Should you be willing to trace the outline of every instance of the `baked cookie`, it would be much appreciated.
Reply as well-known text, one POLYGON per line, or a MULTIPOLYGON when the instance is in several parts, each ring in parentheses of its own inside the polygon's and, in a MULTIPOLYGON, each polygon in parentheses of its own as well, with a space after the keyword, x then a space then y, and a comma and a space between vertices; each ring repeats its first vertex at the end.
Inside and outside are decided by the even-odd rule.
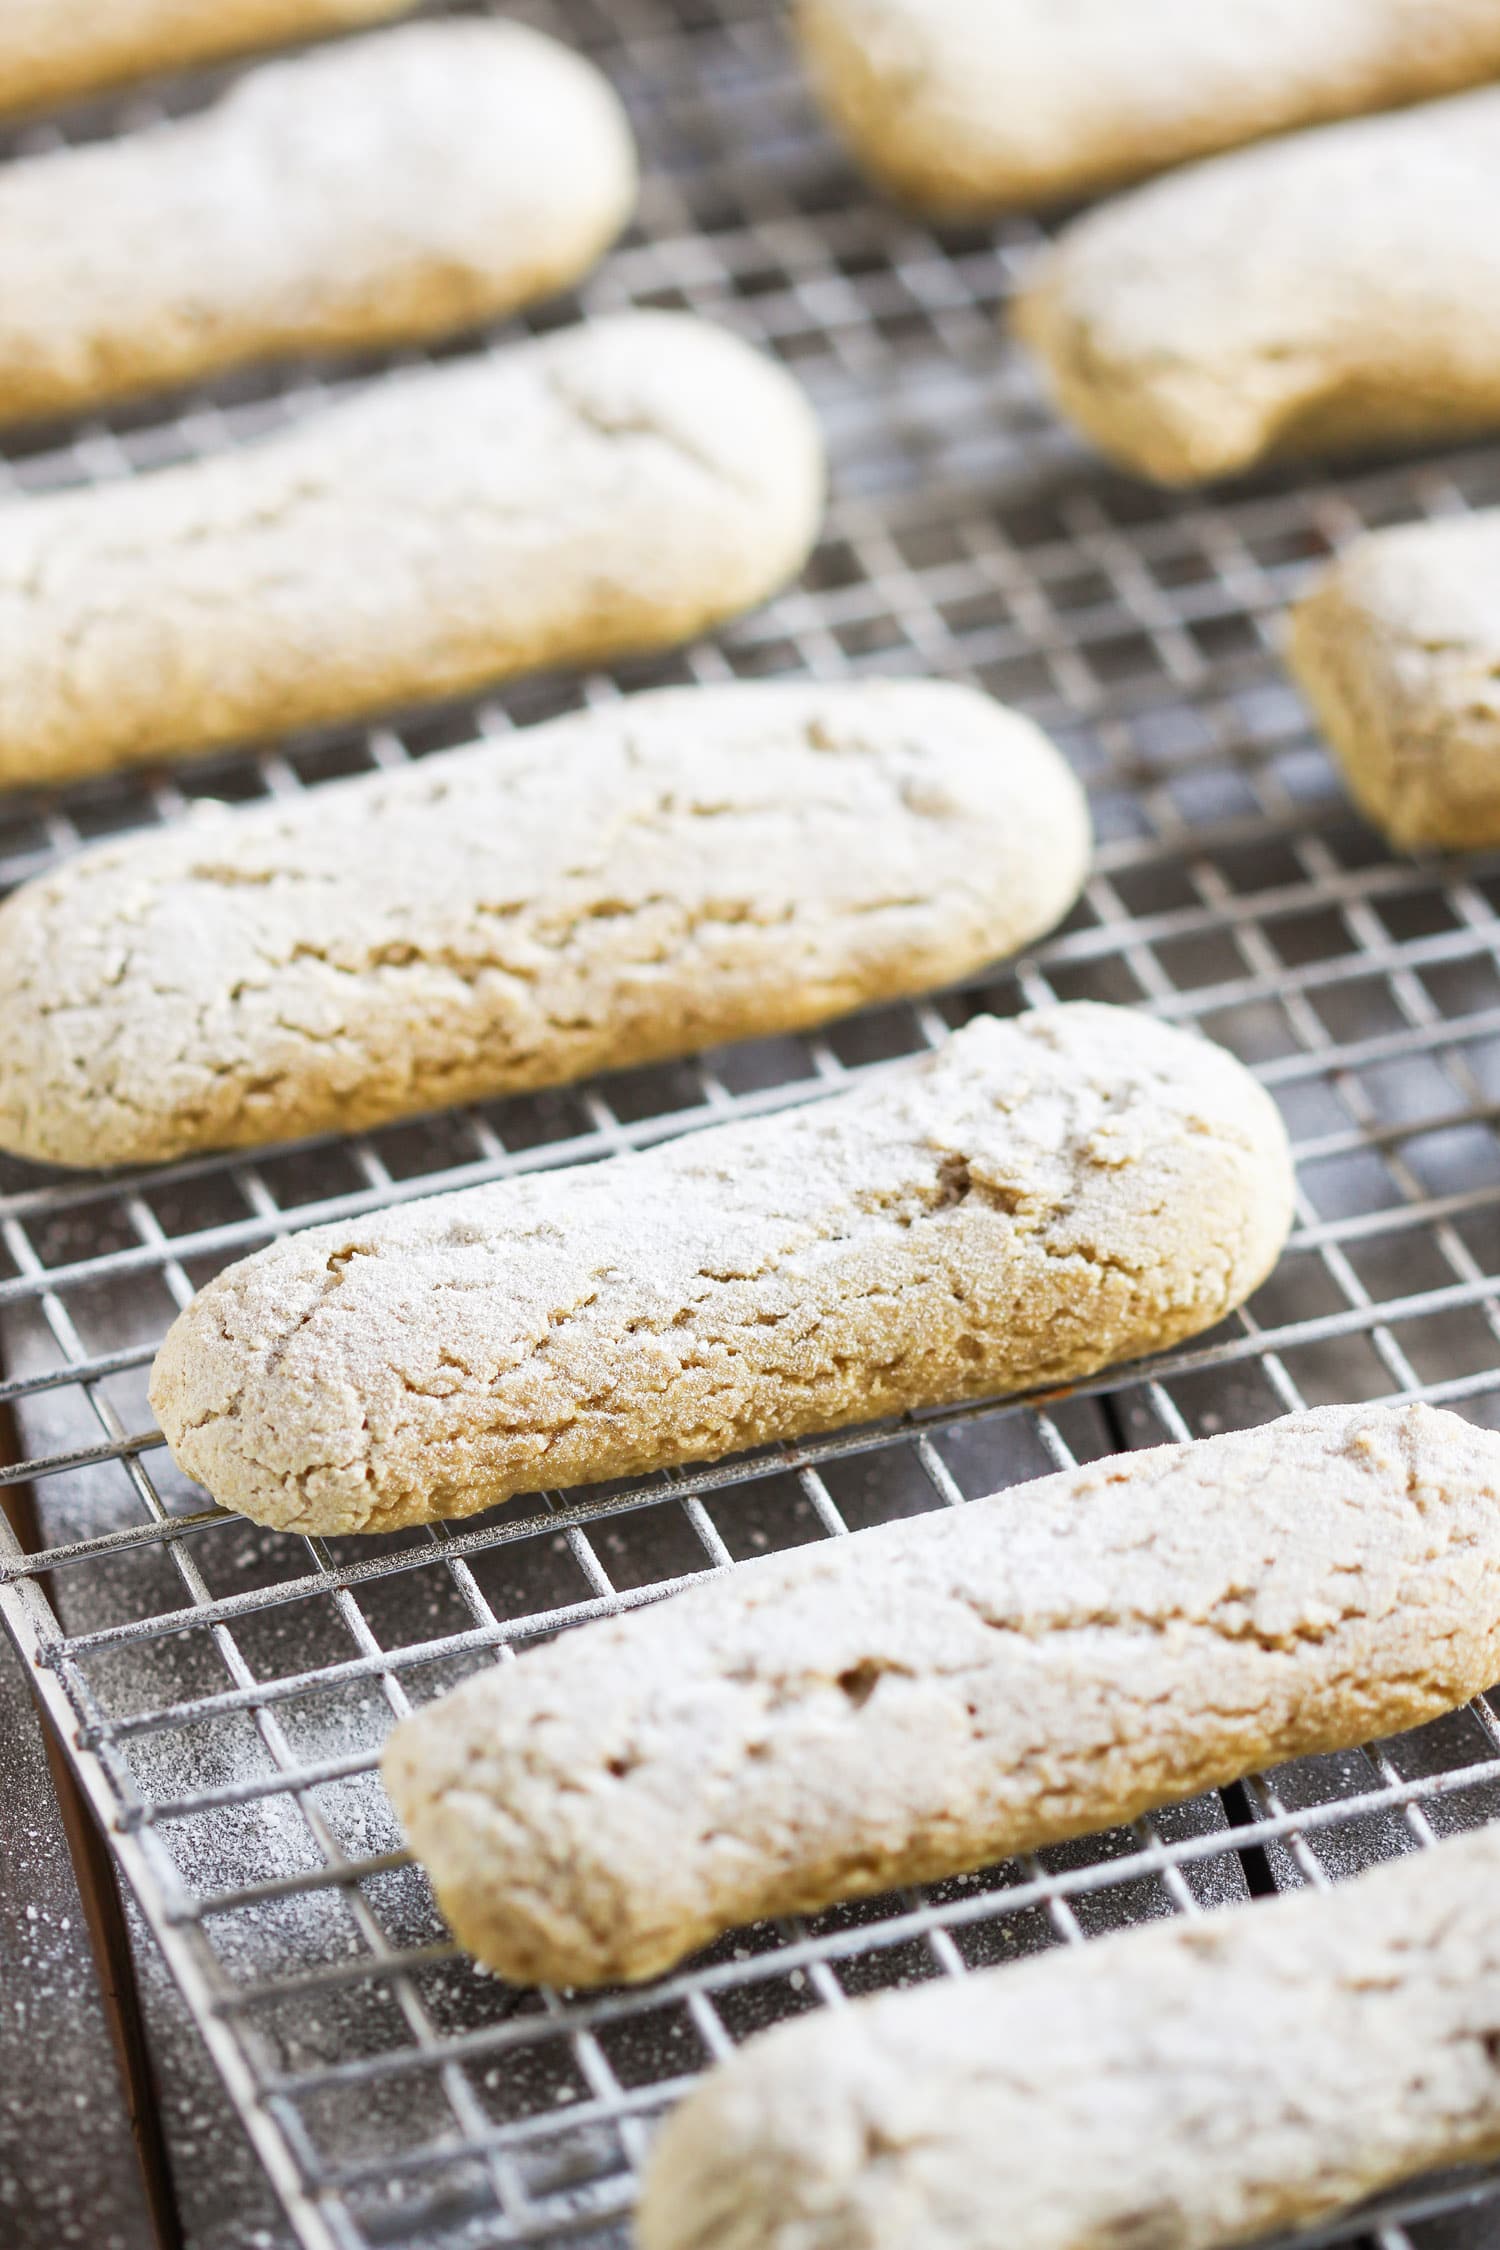
POLYGON ((389 379, 312 415, 286 434, 187 466, 0 508, 0 787, 43 782, 380 710, 547 665, 590 662, 675 644, 763 599, 801 566, 816 534, 823 498, 822 450, 813 413, 790 376, 722 329, 687 315, 640 312, 592 322, 488 356, 389 379))
POLYGON ((1500 13, 1491 0, 1170 0, 880 0, 797 0, 796 22, 813 80, 830 118, 869 173, 905 200, 936 211, 979 215, 1097 191, 1267 134, 1454 91, 1500 73, 1500 13))
POLYGON ((1487 218, 1500 186, 1500 88, 1486 89, 1395 115, 1322 128, 1190 168, 1074 221, 1037 263, 1015 311, 1019 333, 1036 350, 1062 411, 1122 465, 1171 485, 1238 472, 1267 457, 1461 435, 1500 424, 1500 242, 1487 218))
POLYGON ((1322 1409, 1241 1433, 1117 1457, 939 1513, 749 1563, 661 1604, 570 1633, 428 1705, 395 1731, 384 1760, 387 1789, 459 1942, 513 1982, 586 1985, 649 1977, 736 1925, 937 1879, 1118 1823, 1290 1757, 1342 1748, 1417 1725, 1470 1699, 1500 1677, 1500 1436, 1420 1405, 1322 1409))
POLYGON ((1067 1382, 1211 1327, 1257 1286, 1274 1264, 1291 1221, 1291 1170, 1281 1119, 1263 1089, 1222 1049, 1127 1010, 1075 1003, 1004 1022, 981 1016, 933 1053, 891 1068, 836 1099, 688 1135, 666 1146, 579 1169, 543 1172, 310 1231, 275 1244, 217 1277, 174 1322, 153 1369, 151 1399, 178 1465, 226 1505, 280 1529, 368 1532, 480 1510, 520 1492, 623 1477, 943 1401, 1067 1382))
POLYGON ((405 12, 415 0, 0 0, 0 110, 37 108, 154 72, 175 70, 260 46, 352 28, 405 12))
POLYGON ((756 2039, 712 2074, 667 2123, 655 2148, 637 2225, 645 2250, 996 2250, 1088 2250, 1125 2242, 1210 2250, 1322 2218, 1421 2171, 1477 2160, 1500 2151, 1500 1830, 1489 1828, 1408 1856, 1353 1881, 1191 1921, 1175 1920, 1010 1966, 817 2012, 756 2039))
POLYGON ((865 681, 833 687, 786 683, 667 690, 345 783, 111 842, 26 885, 0 907, 0 1147, 45 1161, 101 1166, 377 1124, 441 1105, 538 1087, 728 1039, 811 1024, 856 1006, 949 982, 1037 936, 1067 911, 1085 878, 1089 849, 1087 809, 1063 758, 1033 725, 972 690, 942 683, 865 681))
POLYGON ((511 22, 453 21, 414 26, 258 68, 208 110, 121 137, 14 163, 0 170, 0 419, 60 413, 282 353, 379 346, 449 334, 570 284, 597 260, 629 217, 636 189, 631 132, 613 92, 594 67, 544 36, 511 22))
POLYGON ((1343 768, 1353 796, 1399 847, 1473 849, 1500 842, 1500 510, 1415 524, 1366 535, 1342 554, 1291 613, 1290 665, 1343 768))

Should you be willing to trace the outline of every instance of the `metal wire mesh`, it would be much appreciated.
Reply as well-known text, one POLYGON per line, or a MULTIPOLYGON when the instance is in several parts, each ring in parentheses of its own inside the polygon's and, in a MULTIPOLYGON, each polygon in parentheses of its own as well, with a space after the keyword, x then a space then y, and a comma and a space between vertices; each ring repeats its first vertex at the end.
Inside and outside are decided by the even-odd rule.
MULTIPOLYGON (((0 1606, 307 2250, 626 2239, 633 2178, 652 2121, 704 2065, 761 2024, 868 1989, 966 1970, 1131 1922, 1330 1877, 1500 1811, 1500 1721, 1487 1703, 1360 1754, 1305 1761, 1119 1831, 923 1892, 739 1933, 651 1989, 586 1997, 512 1991, 456 1956, 393 1826, 373 1769, 393 1716, 540 1635, 757 1553, 939 1506, 1118 1447, 1250 1424, 1304 1404, 1416 1394, 1500 1421, 1500 858, 1440 865, 1393 859, 1351 815, 1275 659, 1276 614, 1315 560, 1359 527, 1500 500, 1500 449, 1164 498, 1101 469, 1046 417, 996 318, 1034 229, 930 231, 866 195, 816 122, 779 20, 754 0, 563 0, 518 11, 598 55, 632 106, 649 176, 639 226, 583 293, 582 306, 685 305, 727 322, 793 364, 822 412, 836 471, 828 531, 802 584, 762 614, 669 661, 519 685, 486 701, 0 805, 0 880, 9 886, 93 837, 179 816, 189 796, 283 793, 652 683, 792 673, 923 672, 976 681, 1049 725, 1091 787, 1099 865, 1066 929, 1023 962, 963 989, 831 1027, 359 1137, 89 1180, 0 1163, 0 1386, 29 1456, 2 1476, 34 1490, 38 1551, 5 1533, 0 1606), (1299 1224, 1280 1270, 1244 1312, 1189 1350, 1062 1398, 936 1413, 645 1483, 523 1502, 470 1523, 381 1540, 280 1538, 215 1513, 173 1473, 144 1405, 148 1360, 175 1310, 219 1266, 289 1227, 539 1165, 567 1164, 822 1091, 988 1007, 1005 1013, 1049 997, 1107 998, 1198 1026, 1252 1064, 1283 1106, 1299 1155, 1299 1224)), ((255 436, 322 398, 349 366, 260 373, 14 445, 3 472, 17 494, 157 464, 255 436)), ((206 78, 12 137, 23 148, 120 128, 202 97, 206 78)), ((1409 2194, 1363 2227, 1399 2243, 1394 2213, 1452 2208, 1485 2192, 1476 2175, 1409 2194)))

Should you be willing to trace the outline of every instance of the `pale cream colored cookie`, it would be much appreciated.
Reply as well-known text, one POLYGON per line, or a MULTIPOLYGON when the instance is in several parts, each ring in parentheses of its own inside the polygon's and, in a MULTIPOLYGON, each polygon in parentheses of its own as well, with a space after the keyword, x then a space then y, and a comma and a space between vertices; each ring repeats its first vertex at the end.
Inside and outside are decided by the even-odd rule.
POLYGON ((571 1633, 425 1707, 392 1736, 383 1770, 396 1809, 459 1942, 514 1982, 583 1985, 649 1977, 736 1925, 948 1876, 1117 1823, 1294 1756, 1339 1749, 1411 1727, 1465 1702, 1500 1677, 1500 1437, 1423 1406, 1327 1408, 1244 1433, 1118 1457, 947 1511, 748 1564, 660 1605, 571 1633))
POLYGON ((1292 612, 1289 652, 1293 668, 1362 808, 1399 846, 1474 849, 1500 842, 1500 510, 1410 525, 1365 536, 1338 558, 1292 612))
POLYGON ((1291 1170, 1280 1116, 1256 1082, 1223 1050, 1131 1011, 1078 1003, 1004 1022, 979 1017, 937 1051, 800 1110, 702 1131, 643 1154, 484 1187, 296 1235, 221 1273, 173 1324, 152 1372, 151 1399, 178 1464, 224 1504, 282 1529, 375 1530, 474 1511, 524 1491, 631 1475, 940 1401, 1068 1381, 1211 1327, 1261 1282, 1277 1257, 1291 1218, 1291 1170))
POLYGON ((868 170, 902 197, 931 209, 980 214, 1091 192, 1278 131, 1450 92, 1500 73, 1500 11, 1492 0, 1065 0, 798 0, 796 19, 810 70, 830 117, 868 170))
POLYGON ((1011 1966, 818 2012, 757 2039, 711 2075, 668 2122, 655 2149, 637 2225, 641 2250, 1084 2250, 1129 2243, 1209 2250, 1328 2216, 1420 2171, 1477 2160, 1500 2151, 1500 1831, 1492 1828, 1409 1855, 1355 1881, 1193 1921, 1175 1920, 1011 1966))
POLYGON ((415 0, 0 0, 0 111, 35 108, 158 71, 170 71, 253 48, 348 29, 406 12, 415 0))
POLYGON ((1031 723, 958 685, 866 681, 828 688, 794 682, 669 690, 304 795, 108 843, 19 890, 0 909, 0 1146, 46 1161, 106 1165, 374 1124, 453 1102, 546 1085, 720 1040, 814 1023, 851 1007, 948 982, 1033 938, 1067 911, 1086 875, 1090 836, 1082 794, 1061 757, 1031 723))
POLYGON ((1267 457, 1454 436, 1500 424, 1500 240, 1488 217, 1500 188, 1500 88, 1489 88, 1403 113, 1322 128, 1190 168, 1076 220, 1036 264, 1015 314, 1020 334, 1036 350, 1060 407, 1107 453, 1126 466, 1169 484, 1236 473, 1267 457))
POLYGON ((19 162, 0 170, 0 419, 63 412, 280 353, 380 345, 448 334, 564 286, 592 266, 627 220, 636 192, 632 137, 614 93, 592 65, 521 24, 455 20, 405 28, 257 69, 207 111, 122 137, 19 162))
POLYGON ((686 315, 641 312, 593 322, 494 354, 382 382, 310 416, 286 435, 181 468, 0 508, 0 786, 47 781, 391 707, 538 667, 672 645, 761 600, 801 566, 816 534, 824 492, 820 438, 809 405, 787 374, 720 328, 686 315))

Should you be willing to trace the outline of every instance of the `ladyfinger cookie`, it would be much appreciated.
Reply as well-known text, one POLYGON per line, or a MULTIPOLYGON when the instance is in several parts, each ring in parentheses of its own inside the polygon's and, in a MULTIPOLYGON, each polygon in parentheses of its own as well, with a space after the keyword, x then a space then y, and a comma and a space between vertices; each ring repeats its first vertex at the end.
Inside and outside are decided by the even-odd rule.
POLYGON ((388 344, 450 333, 571 283, 597 260, 628 218, 636 190, 632 137, 614 93, 593 66, 524 25, 455 20, 410 27, 254 70, 208 111, 116 139, 19 162, 0 171, 0 419, 62 412, 279 353, 388 344))
POLYGON ((1274 1763, 1407 1729, 1467 1701, 1500 1677, 1500 1436, 1411 1405, 1324 1409, 1233 1435, 1118 1457, 944 1512, 747 1564, 658 1606, 573 1632, 429 1705, 394 1732, 383 1765, 390 1796, 458 1941, 513 1982, 582 1985, 650 1977, 735 1925, 944 1877, 1112 1825, 1274 1763))
POLYGON ((176 469, 0 508, 0 786, 66 778, 142 759, 353 716, 546 665, 585 662, 676 643, 764 598, 801 566, 816 534, 823 494, 821 441, 810 408, 788 375, 722 329, 687 315, 640 312, 597 321, 486 357, 388 380, 314 414, 287 434, 176 469))
POLYGON ((905 199, 930 209, 981 214, 1092 192, 1271 133, 1452 92, 1500 72, 1500 14, 1491 0, 1210 0, 1069 0, 811 0, 798 0, 797 24, 812 76, 828 113, 867 170, 905 199))
POLYGON ((1500 423, 1500 244, 1487 218, 1500 187, 1500 88, 1490 88, 1392 116, 1330 126, 1205 163, 1153 184, 1074 222, 1040 260, 1015 312, 1020 335, 1036 350, 1061 408, 1111 457, 1161 482, 1180 483, 1237 472, 1268 456, 1461 434, 1500 423))
POLYGON ((1500 842, 1500 510, 1413 525, 1368 534, 1344 552, 1293 610, 1289 646, 1291 667, 1339 760, 1353 794, 1365 812, 1400 846, 1472 849, 1500 842))
POLYGON ((987 1972, 821 2011, 758 2037, 709 2077, 668 2122, 654 2150, 637 2227, 641 2250, 1093 2250, 1124 2243, 1210 2250, 1327 2216, 1423 2170, 1480 2160, 1500 2147, 1500 1834, 1492 1827, 1412 1854, 1353 1881, 1193 1921, 1175 1920, 987 1972))
POLYGON ((1212 1326, 1262 1281, 1280 1251, 1291 1217, 1290 1159, 1278 1112, 1247 1072, 1222 1050, 1131 1011, 1084 1003, 1040 1010, 1012 1022, 979 1017, 932 1054, 895 1066, 845 1095, 587 1167, 522 1177, 291 1237, 220 1274, 174 1322, 153 1369, 151 1400, 179 1466, 224 1504, 281 1529, 378 1530, 481 1510, 518 1492, 636 1474, 942 1401, 1069 1381, 1212 1326))
POLYGON ((415 0, 0 0, 0 110, 35 108, 158 71, 171 71, 250 49, 356 27, 405 12, 415 0))
POLYGON ((833 687, 777 683, 663 691, 370 777, 104 845, 21 889, 0 907, 0 1146, 49 1162, 111 1164, 381 1123, 448 1103, 533 1088, 727 1039, 807 1025, 861 1004, 946 983, 1033 938, 1067 911, 1086 875, 1090 833, 1082 794, 1061 757, 1032 724, 970 689, 939 683, 862 682, 833 687))

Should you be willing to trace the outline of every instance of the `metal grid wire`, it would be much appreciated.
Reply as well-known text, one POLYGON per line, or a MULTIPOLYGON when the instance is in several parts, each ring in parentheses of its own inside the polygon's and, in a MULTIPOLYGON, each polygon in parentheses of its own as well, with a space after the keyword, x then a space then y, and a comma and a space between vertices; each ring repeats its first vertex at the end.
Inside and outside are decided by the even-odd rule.
MULTIPOLYGON (((539 1635, 761 1552, 944 1505, 1101 1452, 1252 1423, 1315 1402, 1421 1395, 1500 1422, 1500 858, 1439 865, 1392 858, 1352 816, 1275 660, 1276 616, 1312 564, 1359 527, 1500 500, 1500 448, 1185 496, 1159 496, 1101 468, 1049 420, 996 322, 1035 229, 930 231, 867 196, 818 124, 767 0, 564 0, 519 11, 597 55, 632 106, 649 177, 638 226, 583 294, 582 306, 685 305, 727 322, 795 367, 822 413, 836 469, 828 531, 802 584, 759 616, 669 661, 517 687, 482 703, 0 805, 0 882, 20 881, 92 837, 180 816, 189 797, 279 794, 653 683, 783 674, 928 673, 976 681, 1049 725, 1091 787, 1098 868, 1067 927, 1012 970, 830 1028, 348 1139, 91 1180, 0 1164, 0 1388, 27 1455, 2 1476, 33 1491, 38 1552, 5 1534, 0 1606, 306 2250, 563 2241, 619 2245, 649 2125, 703 2066, 762 2024, 869 1989, 967 1970, 1128 1923, 1330 1878, 1500 1811, 1500 1721, 1486 1702, 1401 1740, 1291 1766, 1148 1821, 967 1879, 736 1935, 650 1989, 590 1996, 512 1991, 457 1956, 396 1833, 373 1770, 393 1717, 539 1635), (1188 1350, 1058 1399, 963 1408, 384 1540, 281 1538, 216 1513, 174 1475, 144 1406, 147 1364, 171 1316, 214 1270, 287 1228, 534 1166, 573 1163, 823 1091, 989 1007, 1005 1012, 1056 996, 1135 1003, 1212 1035, 1254 1067, 1282 1104, 1299 1156, 1298 1227, 1279 1271, 1245 1311, 1188 1350)), ((15 493, 125 472, 241 441, 304 411, 351 369, 285 369, 27 439, 3 470, 15 493)), ((207 79, 83 114, 69 136, 116 130, 202 98, 207 79)), ((1391 2202, 1363 2230, 1398 2246, 1401 2218, 1480 2197, 1474 2174, 1391 2202)), ((570 303, 509 331, 575 316, 570 303)))

